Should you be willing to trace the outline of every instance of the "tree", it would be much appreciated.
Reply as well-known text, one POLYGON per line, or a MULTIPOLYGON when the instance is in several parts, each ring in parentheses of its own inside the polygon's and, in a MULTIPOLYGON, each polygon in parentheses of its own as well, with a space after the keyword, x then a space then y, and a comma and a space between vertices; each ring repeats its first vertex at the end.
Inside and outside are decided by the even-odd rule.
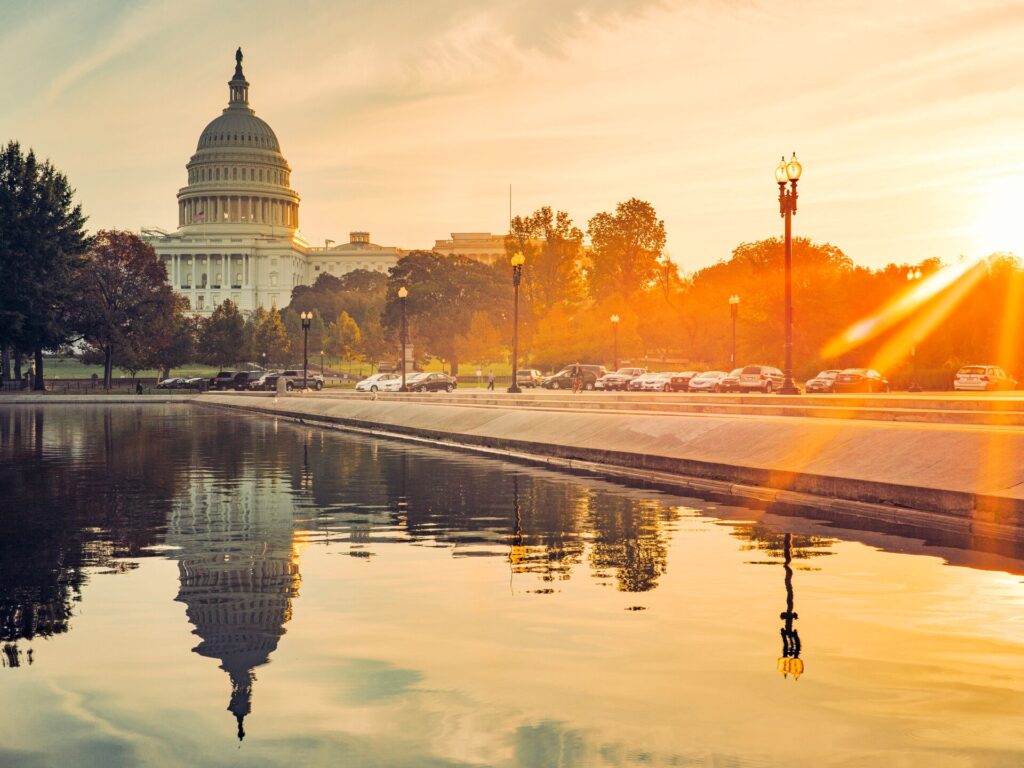
POLYGON ((666 238, 664 222, 658 219, 654 208, 647 202, 633 198, 617 205, 615 214, 601 212, 589 220, 588 229, 592 245, 592 268, 589 274, 591 296, 603 296, 615 294, 628 298, 644 288, 655 278, 658 260, 662 254, 666 238))
POLYGON ((253 349, 258 358, 266 361, 268 365, 275 363, 287 364, 288 355, 293 345, 288 335, 280 312, 274 306, 268 313, 265 309, 257 319, 253 339, 253 349))
POLYGON ((77 273, 74 283, 75 306, 70 315, 74 326, 82 333, 84 341, 102 357, 104 369, 104 387, 111 387, 112 369, 115 363, 135 372, 152 360, 152 353, 169 339, 171 328, 169 322, 179 304, 168 284, 166 270, 153 248, 130 231, 102 230, 95 236, 86 260, 77 273))
POLYGON ((202 358, 211 364, 221 367, 238 362, 244 357, 245 345, 245 332, 244 321, 236 304, 230 300, 225 300, 215 308, 210 317, 202 322, 200 333, 199 348, 202 358))
POLYGON ((48 162, 39 163, 31 150, 24 156, 18 143, 11 141, 0 152, 0 349, 12 348, 17 354, 33 353, 36 367, 35 390, 45 389, 42 351, 66 343, 71 337, 67 313, 71 303, 74 279, 88 245, 81 206, 73 203, 74 192, 65 177, 48 162))
POLYGON ((456 348, 459 359, 482 364, 490 362, 497 358, 502 352, 502 338, 498 331, 491 322, 487 313, 479 310, 473 314, 467 331, 456 339, 456 348))
POLYGON ((335 322, 328 327, 325 336, 323 349, 328 353, 337 358, 348 360, 354 359, 361 342, 361 335, 360 330, 354 319, 347 312, 342 311, 335 322))
POLYGON ((523 277, 523 287, 530 306, 536 314, 542 314, 558 303, 571 303, 580 299, 581 289, 580 261, 582 254, 583 233, 573 222, 568 213, 561 211, 555 213, 546 205, 527 217, 515 217, 512 222, 511 233, 506 239, 506 252, 510 259, 519 250, 527 259, 523 277))
POLYGON ((496 326, 505 328, 510 326, 512 292, 506 280, 492 267, 464 257, 440 255, 428 252, 413 252, 402 258, 390 271, 387 303, 383 315, 383 325, 397 343, 401 322, 401 308, 397 293, 399 286, 406 286, 409 291, 406 307, 409 325, 409 337, 420 356, 432 356, 448 362, 453 375, 457 375, 459 355, 457 338, 468 330, 473 314, 480 311, 487 312, 496 326))

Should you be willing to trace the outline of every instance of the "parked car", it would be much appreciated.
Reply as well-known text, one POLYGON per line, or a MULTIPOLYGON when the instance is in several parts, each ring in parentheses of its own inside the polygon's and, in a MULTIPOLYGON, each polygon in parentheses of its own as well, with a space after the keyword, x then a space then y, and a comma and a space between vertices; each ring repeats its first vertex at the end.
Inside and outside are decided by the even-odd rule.
POLYGON ((175 377, 177 378, 169 378, 161 381, 155 386, 162 389, 170 389, 185 388, 186 378, 175 377))
POLYGON ((837 369, 830 369, 819 372, 815 377, 810 379, 806 382, 805 387, 807 393, 822 393, 835 392, 834 387, 836 378, 841 371, 837 369))
POLYGON ((268 377, 276 375, 280 373, 280 371, 263 371, 259 377, 249 382, 248 389, 255 391, 264 391, 268 390, 267 381, 268 377))
POLYGON ((518 369, 516 375, 518 386, 523 387, 535 388, 541 384, 543 377, 540 371, 535 369, 518 369))
POLYGON ((444 373, 433 372, 424 374, 411 383, 407 378, 407 387, 409 391, 416 392, 430 392, 441 391, 452 392, 457 386, 457 381, 452 377, 444 373))
POLYGON ((374 374, 358 382, 355 387, 356 392, 400 391, 401 383, 401 374, 386 372, 374 374))
POLYGON ((723 371, 708 371, 699 374, 690 380, 688 386, 688 391, 693 392, 721 392, 721 382, 728 374, 723 371))
POLYGON ((844 369, 837 375, 834 386, 834 391, 838 393, 865 392, 889 392, 889 382, 876 371, 869 369, 861 369, 844 369))
MULTIPOLYGON (((552 376, 545 379, 541 386, 548 389, 572 389, 572 374, 573 366, 567 366, 552 376)), ((607 374, 605 367, 600 365, 581 364, 583 375, 583 388, 587 390, 593 390, 597 380, 607 374)))
POLYGON ((643 374, 632 379, 628 384, 628 391, 670 391, 671 383, 671 378, 675 372, 653 372, 643 374))
MULTIPOLYGON (((281 378, 285 379, 285 388, 289 391, 302 387, 304 378, 302 369, 288 369, 275 374, 268 375, 265 380, 265 386, 267 390, 274 391, 277 389, 277 381, 281 378)), ((308 388, 316 389, 317 391, 322 390, 324 383, 323 378, 318 374, 310 373, 305 377, 308 388)))
POLYGON ((246 371, 238 372, 234 378, 234 389, 237 391, 244 391, 250 388, 250 384, 263 378, 266 372, 257 370, 255 371, 246 371))
POLYGON ((971 365, 960 368, 954 378, 953 386, 956 391, 1012 390, 1017 388, 1017 381, 1011 378, 998 366, 971 365))
POLYGON ((234 388, 234 378, 237 372, 235 371, 221 371, 209 380, 209 388, 212 390, 225 390, 234 388))
POLYGON ((648 372, 646 368, 636 367, 626 367, 620 368, 616 371, 608 373, 596 380, 594 387, 597 390, 611 391, 618 390, 626 390, 629 382, 633 379, 648 372))
POLYGON ((687 392, 689 383, 691 379, 700 373, 697 371, 683 371, 674 373, 670 380, 670 387, 671 391, 680 392, 687 392))
POLYGON ((777 368, 761 365, 743 366, 739 377, 739 388, 740 392, 760 391, 770 393, 780 388, 784 381, 784 374, 777 368))
POLYGON ((736 368, 723 377, 719 384, 720 392, 741 392, 740 383, 740 378, 743 368, 736 368))
POLYGON ((191 377, 184 380, 183 388, 196 389, 206 389, 209 385, 209 380, 205 377, 191 377))

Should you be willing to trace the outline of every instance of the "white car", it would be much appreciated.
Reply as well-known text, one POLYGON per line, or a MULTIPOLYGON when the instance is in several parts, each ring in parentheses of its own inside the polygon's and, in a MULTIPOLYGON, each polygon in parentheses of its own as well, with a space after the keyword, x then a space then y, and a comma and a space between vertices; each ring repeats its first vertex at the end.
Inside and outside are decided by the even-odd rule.
POLYGON ((393 373, 378 373, 370 376, 362 380, 356 384, 355 389, 358 392, 375 392, 379 391, 388 392, 395 392, 400 391, 401 385, 401 375, 393 373))
POLYGON ((1017 382, 1011 378, 998 366, 971 365, 960 368, 954 378, 954 390, 961 391, 1012 390, 1017 387, 1017 382))
POLYGON ((688 391, 693 392, 720 392, 723 379, 727 377, 727 372, 721 371, 708 371, 699 374, 691 379, 688 384, 688 391))
POLYGON ((631 380, 628 385, 629 390, 634 391, 671 391, 671 379, 674 374, 673 372, 658 372, 644 374, 631 380))

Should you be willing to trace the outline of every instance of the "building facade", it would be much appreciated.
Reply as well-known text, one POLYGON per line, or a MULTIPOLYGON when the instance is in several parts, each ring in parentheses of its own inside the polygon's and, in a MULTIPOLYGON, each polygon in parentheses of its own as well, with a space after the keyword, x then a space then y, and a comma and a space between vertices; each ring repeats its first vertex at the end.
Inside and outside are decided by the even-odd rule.
POLYGON ((299 234, 300 195, 290 186, 291 171, 273 129, 255 114, 249 103, 249 82, 244 78, 241 49, 237 50, 235 72, 229 83, 229 105, 201 133, 195 152, 186 165, 188 183, 177 192, 178 228, 170 233, 156 229, 143 229, 142 233, 165 264, 173 290, 188 298, 193 313, 206 315, 228 298, 247 314, 258 308, 284 307, 289 304, 294 286, 313 283, 321 272, 338 275, 360 268, 386 272, 402 255, 399 249, 373 245, 365 232, 352 233, 349 244, 313 249, 299 234))

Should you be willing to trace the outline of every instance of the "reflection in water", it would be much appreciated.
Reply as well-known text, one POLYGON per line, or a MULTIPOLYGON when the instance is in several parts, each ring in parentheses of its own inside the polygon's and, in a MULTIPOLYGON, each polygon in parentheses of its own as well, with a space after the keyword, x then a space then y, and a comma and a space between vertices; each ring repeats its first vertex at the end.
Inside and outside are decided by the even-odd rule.
MULTIPOLYGON (((702 633, 713 634, 721 605, 766 611, 754 627, 774 626, 778 562, 783 563, 786 598, 777 671, 798 680, 804 671, 794 592, 794 562, 800 563, 804 629, 814 623, 815 673, 810 687, 781 686, 769 667, 762 671, 775 688, 808 701, 826 672, 827 628, 807 579, 809 559, 837 554, 834 538, 787 532, 753 521, 750 509, 717 510, 720 521, 742 515, 740 522, 698 523, 692 500, 427 448, 357 438, 260 419, 180 407, 0 408, 0 486, 5 494, 0 545, 0 659, 7 668, 34 663, 34 675, 48 667, 33 640, 67 633, 91 574, 125 572, 156 551, 178 563, 177 597, 198 640, 193 652, 218 663, 216 700, 191 702, 226 727, 224 700, 244 739, 246 717, 252 712, 257 673, 264 689, 284 683, 256 670, 269 663, 288 627, 299 646, 311 625, 289 625, 300 589, 299 552, 306 543, 322 543, 325 552, 370 559, 369 579, 436 579, 443 587, 423 592, 424 611, 412 598, 398 605, 428 625, 438 615, 460 617, 457 593, 467 572, 486 578, 485 562, 468 558, 497 558, 502 599, 493 594, 476 606, 483 612, 508 595, 503 584, 506 566, 513 589, 529 582, 526 592, 557 596, 515 601, 516 649, 508 654, 470 618, 464 625, 481 634, 466 644, 465 667, 485 674, 525 659, 556 689, 579 684, 571 677, 596 658, 615 658, 624 668, 634 663, 634 642, 660 664, 686 645, 672 685, 698 687, 705 670, 687 665, 702 633), (728 553, 770 565, 773 578, 746 584, 758 594, 735 595, 728 557, 685 570, 706 554, 699 537, 729 531, 728 553), (621 656, 601 657, 599 631, 587 636, 588 624, 626 637, 621 656), (670 640, 659 646, 655 621, 689 620, 679 606, 694 599, 694 624, 675 624, 670 640), (648 614, 623 614, 615 592, 644 593, 648 614), (704 574, 714 574, 713 599, 694 598, 704 574), (444 574, 416 570, 439 559, 453 566, 444 574), (607 590, 569 589, 588 576, 607 590), (576 623, 572 610, 589 600, 589 613, 576 623), (563 624, 538 618, 567 608, 563 624), (620 622, 606 622, 612 604, 620 622)), ((675 752, 664 759, 599 742, 567 714, 563 723, 528 714, 507 734, 510 766, 679 764, 675 752)), ((435 659, 428 650, 439 638, 456 646, 464 640, 434 626, 418 638, 429 661, 404 659, 403 675, 418 681, 435 659)), ((389 617, 386 601, 359 614, 373 630, 409 629, 405 616, 389 617)), ((411 684, 386 686, 385 677, 364 695, 382 709, 411 684)), ((728 639, 753 638, 755 660, 777 641, 740 625, 728 639)), ((303 564, 308 586, 328 568, 322 561, 303 564)), ((427 693, 416 690, 389 714, 399 716, 427 693)), ((188 653, 166 666, 206 664, 188 653)), ((702 703, 717 696, 711 684, 701 692, 702 703)), ((317 606, 307 587, 303 611, 317 606)), ((329 557, 335 578, 346 567, 329 557)), ((309 681, 286 679, 298 691, 309 681)), ((537 683, 524 668, 523 681, 537 683)))
POLYGON ((253 480, 228 492, 218 492, 197 479, 190 500, 173 509, 166 541, 179 548, 178 557, 180 588, 176 599, 186 605, 186 614, 202 641, 193 650, 200 655, 221 661, 220 668, 229 673, 232 689, 228 710, 236 717, 238 740, 244 739, 244 717, 251 711, 254 668, 266 664, 285 631, 284 625, 291 617, 292 601, 298 594, 300 579, 293 541, 292 512, 289 501, 253 480))
POLYGON ((786 610, 779 615, 784 623, 780 631, 782 639, 782 656, 778 659, 777 667, 784 677, 791 675, 797 681, 804 670, 804 661, 800 658, 801 648, 801 643, 798 632, 792 623, 799 617, 794 609, 793 570, 791 566, 792 558, 792 534, 787 532, 784 536, 784 562, 786 597, 786 610))

